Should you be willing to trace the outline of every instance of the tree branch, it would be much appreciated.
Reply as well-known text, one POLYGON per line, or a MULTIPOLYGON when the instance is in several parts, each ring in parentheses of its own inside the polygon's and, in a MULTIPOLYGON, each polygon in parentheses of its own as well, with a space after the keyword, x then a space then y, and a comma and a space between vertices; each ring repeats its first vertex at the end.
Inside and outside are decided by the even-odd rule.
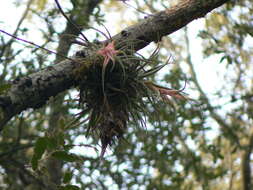
MULTIPOLYGON (((78 67, 78 62, 66 60, 48 67, 41 71, 13 81, 10 89, 6 94, 0 96, 0 122, 0 131, 7 122, 15 115, 29 108, 38 108, 44 105, 49 98, 56 95, 61 92, 70 88, 75 85, 79 85, 77 80, 76 82, 75 71, 78 67)), ((145 19, 139 23, 122 30, 122 32, 113 37, 113 39, 118 47, 126 46, 133 47, 135 51, 143 48, 153 41, 158 42, 161 38, 161 37, 172 33, 183 27, 195 19, 203 17, 209 12, 230 0, 185 0, 177 5, 153 15, 145 19)), ((75 55, 71 59, 76 59, 79 57, 75 55)), ((85 52, 82 49, 81 55, 85 52)), ((94 54, 97 52, 91 52, 94 54)))
POLYGON ((253 133, 251 133, 249 140, 249 142, 247 146, 245 147, 245 151, 243 152, 242 161, 242 180, 243 190, 251 190, 252 188, 252 184, 251 167, 251 155, 253 148, 253 133))
POLYGON ((118 42, 118 41, 123 44, 120 46, 125 46, 127 42, 135 42, 133 45, 136 51, 143 48, 153 41, 155 42, 160 41, 163 36, 168 35, 176 31, 185 26, 192 21, 199 18, 204 17, 207 13, 229 1, 230 0, 184 0, 175 6, 155 14, 134 25, 127 28, 120 33, 116 35, 113 39, 118 42))
POLYGON ((209 99, 204 91, 200 85, 197 79, 197 75, 194 68, 194 65, 193 65, 190 53, 189 40, 187 34, 187 29, 185 32, 186 49, 187 53, 187 58, 186 58, 188 66, 189 66, 190 72, 192 79, 192 80, 200 94, 201 98, 203 98, 203 102, 206 104, 207 108, 207 109, 210 113, 210 116, 222 127, 221 130, 222 130, 224 134, 229 134, 230 138, 230 142, 238 144, 236 145, 241 148, 241 147, 238 135, 232 130, 230 125, 218 114, 216 112, 214 108, 211 104, 209 99))

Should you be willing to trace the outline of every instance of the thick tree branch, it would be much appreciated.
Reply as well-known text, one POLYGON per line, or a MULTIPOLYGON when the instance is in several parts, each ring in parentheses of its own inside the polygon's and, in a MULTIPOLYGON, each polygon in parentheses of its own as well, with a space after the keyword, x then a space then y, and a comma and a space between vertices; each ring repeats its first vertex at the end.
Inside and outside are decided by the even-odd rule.
POLYGON ((0 108, 0 126, 4 124, 5 121, 15 115, 28 108, 38 108, 45 104, 47 100, 51 97, 56 95, 61 92, 72 87, 75 83, 74 69, 77 68, 77 63, 69 61, 70 60, 65 60, 56 65, 50 66, 38 72, 22 78, 18 78, 13 81, 10 89, 5 96, 0 96, 0 108))
POLYGON ((134 42, 133 46, 136 51, 145 47, 151 42, 155 42, 160 41, 161 37, 168 35, 187 25, 189 23, 194 20, 205 16, 207 13, 229 1, 230 0, 184 0, 178 4, 164 11, 159 12, 145 19, 141 22, 127 28, 120 33, 116 35, 113 39, 122 43, 122 45, 127 45, 126 42, 134 42))
MULTIPOLYGON (((78 83, 75 76, 75 71, 78 67, 79 63, 69 60, 64 61, 48 67, 41 71, 13 81, 11 88, 6 95, 0 95, 0 130, 11 117, 29 108, 38 108, 44 105, 49 98, 55 96, 59 93, 70 88, 78 83)), ((113 39, 118 46, 116 47, 129 46, 133 47, 136 51, 146 46, 153 41, 159 41, 161 37, 172 33, 183 27, 195 19, 203 17, 209 12, 230 0, 186 0, 177 5, 166 10, 153 15, 137 24, 127 28, 120 33, 113 37, 113 39)), ((71 59, 77 59, 76 55, 71 59)))

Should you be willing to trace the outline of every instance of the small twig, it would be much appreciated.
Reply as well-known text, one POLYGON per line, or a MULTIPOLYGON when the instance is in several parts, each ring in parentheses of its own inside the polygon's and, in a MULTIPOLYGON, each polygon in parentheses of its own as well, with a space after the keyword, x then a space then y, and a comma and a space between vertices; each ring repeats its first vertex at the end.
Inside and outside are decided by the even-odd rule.
POLYGON ((2 158, 7 156, 11 156, 9 155, 14 154, 18 151, 30 148, 34 146, 34 144, 25 144, 27 145, 17 146, 13 147, 12 149, 5 152, 2 152, 0 155, 0 161, 1 159, 2 158))
MULTIPOLYGON (((110 39, 106 34, 98 29, 97 29, 93 27, 89 27, 89 28, 94 30, 102 34, 106 39, 107 40, 109 41, 110 39)), ((109 33, 107 29, 105 30, 109 33)), ((104 24, 103 26, 105 27, 104 24)))
POLYGON ((60 56, 67 59, 72 60, 70 61, 74 61, 76 60, 66 57, 66 56, 59 53, 57 53, 41 46, 34 43, 30 41, 20 38, 9 33, 5 31, 0 29, 0 33, 1 32, 9 36, 18 40, 32 45, 36 47, 44 50, 50 53, 52 53, 60 56))
POLYGON ((87 43, 86 45, 86 47, 88 43, 89 45, 89 41, 86 36, 85 36, 77 25, 70 20, 72 19, 69 19, 67 15, 66 15, 62 9, 58 0, 55 0, 55 2, 58 8, 61 13, 71 25, 72 25, 79 31, 81 36, 84 38, 87 43))
POLYGON ((101 24, 105 29, 108 35, 110 40, 112 40, 112 36, 111 36, 109 31, 105 25, 101 23, 101 24))
POLYGON ((139 12, 148 16, 152 16, 152 14, 147 13, 143 11, 138 8, 135 7, 128 3, 127 4, 127 0, 118 0, 121 1, 128 6, 134 9, 138 12, 139 12))
MULTIPOLYGON (((20 20, 19 20, 17 25, 13 33, 11 34, 14 36, 16 36, 18 32, 20 27, 24 21, 30 9, 31 3, 32 5, 33 0, 29 0, 29 2, 28 2, 25 10, 20 20)), ((1 56, 2 58, 6 51, 7 53, 5 57, 9 57, 10 56, 10 52, 12 51, 10 51, 13 41, 14 43, 14 39, 13 38, 9 40, 9 41, 5 43, 3 39, 2 37, 2 42, 3 46, 1 48, 0 58, 1 56)), ((2 73, 2 77, 1 75, 0 80, 4 78, 5 78, 5 77, 7 73, 7 64, 9 63, 7 59, 5 59, 5 61, 3 63, 3 68, 4 68, 2 73)))
POLYGON ((91 145, 87 144, 70 144, 66 146, 73 147, 86 147, 91 148, 97 152, 98 152, 98 149, 95 147, 91 145))

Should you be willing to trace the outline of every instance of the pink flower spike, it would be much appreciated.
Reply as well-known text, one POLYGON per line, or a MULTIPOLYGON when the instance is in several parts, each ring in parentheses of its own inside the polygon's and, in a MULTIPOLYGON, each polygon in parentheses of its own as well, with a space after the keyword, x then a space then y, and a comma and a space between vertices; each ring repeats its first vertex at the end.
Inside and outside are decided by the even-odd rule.
POLYGON ((181 94, 180 95, 180 91, 178 90, 169 89, 165 88, 159 88, 158 86, 158 89, 161 95, 168 95, 179 99, 183 99, 186 100, 187 98, 181 94))
MULTIPOLYGON (((101 55, 106 58, 108 59, 104 59, 108 62, 110 61, 108 60, 113 60, 113 58, 118 52, 118 50, 115 50, 115 48, 114 41, 111 41, 113 42, 108 43, 108 45, 104 47, 97 51, 99 52, 96 52, 100 55, 101 55)), ((104 62, 105 64, 105 61, 104 62)))
POLYGON ((104 83, 105 73, 106 67, 110 60, 112 60, 112 61, 114 65, 114 57, 119 51, 115 49, 114 41, 111 42, 106 45, 108 46, 106 46, 97 51, 97 55, 98 54, 104 57, 104 60, 102 68, 102 83, 103 93, 104 91, 104 83))
POLYGON ((167 100, 168 100, 168 97, 166 96, 170 96, 178 99, 185 100, 189 100, 189 98, 185 96, 180 93, 183 90, 176 90, 160 86, 155 84, 151 82, 146 82, 147 87, 154 91, 158 92, 160 95, 162 99, 167 100))

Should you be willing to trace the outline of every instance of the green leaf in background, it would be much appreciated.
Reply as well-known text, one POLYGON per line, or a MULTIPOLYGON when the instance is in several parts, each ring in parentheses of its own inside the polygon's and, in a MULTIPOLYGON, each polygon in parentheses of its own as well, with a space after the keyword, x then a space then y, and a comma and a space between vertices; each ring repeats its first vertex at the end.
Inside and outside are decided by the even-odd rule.
POLYGON ((63 186, 59 187, 59 190, 79 190, 81 189, 77 186, 73 185, 65 185, 67 186, 63 186))
POLYGON ((65 137, 63 132, 57 132, 59 133, 52 135, 54 136, 47 137, 48 141, 48 149, 52 150, 56 150, 58 148, 62 146, 64 146, 65 142, 64 139, 65 137))
POLYGON ((57 138, 57 145, 62 146, 65 144, 65 140, 64 142, 65 136, 63 132, 59 132, 56 137, 55 135, 56 140, 57 138))
POLYGON ((1 85, 0 86, 0 94, 2 94, 10 88, 11 88, 11 84, 3 84, 1 85))
POLYGON ((55 137, 48 137, 48 142, 47 146, 48 144, 48 149, 51 150, 55 150, 56 149, 58 145, 57 140, 55 137))
POLYGON ((70 182, 73 176, 73 173, 71 171, 67 171, 64 175, 63 179, 63 183, 65 183, 65 184, 70 182))
POLYGON ((74 154, 70 154, 64 151, 56 151, 51 155, 55 158, 63 161, 70 162, 74 162, 80 160, 78 156, 74 154))
POLYGON ((37 169, 38 165, 38 160, 40 160, 44 153, 47 147, 48 141, 47 137, 42 137, 38 138, 38 139, 35 144, 34 150, 34 154, 31 161, 32 167, 35 171, 37 169))
POLYGON ((31 160, 32 169, 35 170, 38 168, 38 159, 37 158, 33 156, 31 160))

